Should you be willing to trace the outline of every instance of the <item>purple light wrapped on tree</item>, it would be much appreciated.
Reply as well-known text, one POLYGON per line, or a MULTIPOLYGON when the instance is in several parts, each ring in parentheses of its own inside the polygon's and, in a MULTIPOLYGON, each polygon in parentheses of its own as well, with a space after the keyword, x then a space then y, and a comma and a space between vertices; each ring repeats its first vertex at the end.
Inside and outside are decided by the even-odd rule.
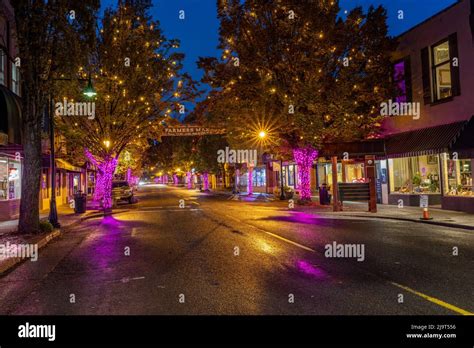
POLYGON ((314 161, 317 157, 318 153, 314 148, 310 147, 300 148, 293 150, 294 159, 298 166, 298 175, 300 183, 300 200, 311 200, 311 182, 310 171, 314 161))
POLYGON ((252 195, 253 193, 253 167, 252 165, 248 165, 248 195, 252 195))
POLYGON ((132 172, 131 168, 129 168, 127 169, 126 180, 127 182, 131 183, 132 176, 132 172))
POLYGON ((204 172, 202 176, 203 186, 203 190, 205 191, 209 191, 209 180, 208 173, 206 172, 204 172))
POLYGON ((173 174, 173 179, 174 185, 178 185, 179 183, 178 177, 177 174, 173 174))
POLYGON ((192 174, 191 172, 187 172, 186 174, 187 178, 187 187, 188 189, 192 189, 192 174))
POLYGON ((98 170, 97 172, 96 189, 94 196, 94 199, 98 200, 102 200, 102 204, 104 209, 109 209, 113 206, 112 193, 112 186, 113 176, 118 163, 118 159, 114 157, 110 156, 105 157, 102 161, 98 161, 86 148, 85 150, 85 154, 88 159, 98 170))

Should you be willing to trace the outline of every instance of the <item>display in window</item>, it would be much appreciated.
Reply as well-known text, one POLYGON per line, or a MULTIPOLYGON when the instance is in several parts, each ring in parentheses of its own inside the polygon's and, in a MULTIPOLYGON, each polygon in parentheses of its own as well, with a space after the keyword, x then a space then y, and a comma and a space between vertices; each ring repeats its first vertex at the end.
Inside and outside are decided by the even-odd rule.
POLYGON ((440 170, 437 156, 419 156, 415 157, 389 159, 390 187, 392 193, 407 194, 440 194, 440 170))
POLYGON ((446 194, 451 196, 455 196, 474 197, 474 192, 472 176, 472 159, 465 159, 453 160, 447 159, 445 163, 447 175, 446 190, 446 194))

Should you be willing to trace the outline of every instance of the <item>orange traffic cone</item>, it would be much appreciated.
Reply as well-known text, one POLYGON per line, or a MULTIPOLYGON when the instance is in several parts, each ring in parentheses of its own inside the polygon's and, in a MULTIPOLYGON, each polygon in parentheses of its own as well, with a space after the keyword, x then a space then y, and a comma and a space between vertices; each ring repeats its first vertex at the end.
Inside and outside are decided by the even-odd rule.
POLYGON ((423 208, 423 215, 421 219, 424 220, 431 220, 432 218, 430 217, 428 208, 426 207, 427 208, 423 208))

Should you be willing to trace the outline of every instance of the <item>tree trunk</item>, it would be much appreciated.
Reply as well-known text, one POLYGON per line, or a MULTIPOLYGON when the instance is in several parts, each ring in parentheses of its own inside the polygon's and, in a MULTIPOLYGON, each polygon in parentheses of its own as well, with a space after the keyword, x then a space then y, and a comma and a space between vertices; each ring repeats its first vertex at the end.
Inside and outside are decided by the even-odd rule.
POLYGON ((310 174, 313 162, 317 156, 317 151, 311 147, 304 148, 298 148, 293 150, 294 159, 298 166, 298 174, 300 182, 300 201, 311 201, 311 178, 310 174))
POLYGON ((41 155, 41 126, 37 119, 39 118, 37 114, 38 110, 33 100, 23 100, 24 119, 23 126, 23 139, 24 161, 22 176, 20 211, 19 223, 18 228, 19 233, 25 234, 30 233, 37 233, 40 231, 39 224, 39 198, 42 166, 41 155))
POLYGON ((118 162, 117 158, 110 157, 105 159, 100 165, 101 171, 103 174, 102 178, 103 200, 103 206, 105 210, 112 208, 113 204, 112 189, 112 183, 115 170, 118 162))

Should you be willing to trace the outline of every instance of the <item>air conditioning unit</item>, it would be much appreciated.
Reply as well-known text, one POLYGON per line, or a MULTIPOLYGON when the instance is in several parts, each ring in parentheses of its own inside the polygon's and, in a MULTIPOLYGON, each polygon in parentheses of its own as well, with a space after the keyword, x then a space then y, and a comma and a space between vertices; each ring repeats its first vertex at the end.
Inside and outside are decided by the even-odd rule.
POLYGON ((8 141, 9 139, 8 134, 6 134, 2 132, 0 132, 0 145, 8 145, 8 141))

